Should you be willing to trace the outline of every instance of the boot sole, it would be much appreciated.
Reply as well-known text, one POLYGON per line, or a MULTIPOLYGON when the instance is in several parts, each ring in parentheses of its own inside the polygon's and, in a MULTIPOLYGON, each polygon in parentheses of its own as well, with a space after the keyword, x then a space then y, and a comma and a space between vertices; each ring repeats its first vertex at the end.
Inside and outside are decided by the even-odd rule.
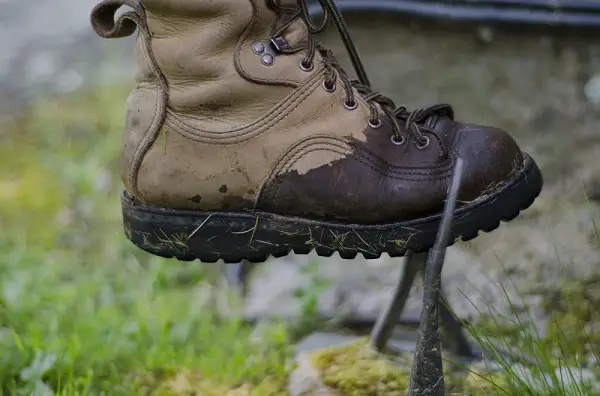
MULTIPOLYGON (((134 204, 131 198, 123 193, 122 202, 125 234, 136 246, 154 255, 186 261, 199 260, 210 263, 223 259, 225 263, 237 263, 243 260, 254 262, 264 262, 269 256, 282 257, 293 251, 297 254, 307 255, 314 249, 319 256, 329 257, 337 251, 343 259, 353 259, 361 252, 366 259, 378 258, 383 253, 388 253, 392 257, 404 256, 408 250, 418 253, 426 251, 433 246, 441 219, 441 213, 409 221, 376 225, 349 224, 315 220, 263 212, 205 212, 185 210, 173 210, 142 204, 134 204)), ((458 239, 467 241, 477 237, 480 231, 489 232, 499 227, 501 221, 509 222, 532 204, 541 191, 543 183, 541 172, 533 160, 525 154, 524 167, 511 179, 485 196, 455 209, 450 246, 458 239)))

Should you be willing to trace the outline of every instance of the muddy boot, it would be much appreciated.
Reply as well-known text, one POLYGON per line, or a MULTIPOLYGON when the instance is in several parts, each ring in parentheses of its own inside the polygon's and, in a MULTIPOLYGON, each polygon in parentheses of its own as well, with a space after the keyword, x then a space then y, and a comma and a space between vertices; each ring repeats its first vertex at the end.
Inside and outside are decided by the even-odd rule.
MULTIPOLYGON (((101 37, 125 37, 139 31, 136 47, 138 66, 136 85, 128 99, 122 158, 122 175, 126 190, 122 197, 125 233, 136 245, 153 254, 187 260, 238 262, 244 259, 261 263, 269 255, 306 254, 313 250, 326 257, 337 251, 345 259, 361 254, 372 259, 387 251, 392 256, 402 256, 409 249, 420 253, 433 245, 456 157, 465 159, 465 174, 452 238, 473 239, 480 230, 491 231, 532 204, 542 187, 542 177, 534 161, 520 150, 513 139, 500 129, 455 122, 450 106, 438 105, 409 112, 369 87, 365 77, 353 82, 328 50, 314 41, 313 34, 322 29, 308 21, 304 0, 105 0, 92 11, 92 26, 101 37), (128 12, 115 16, 120 6, 130 6, 128 12)), ((349 51, 354 48, 346 35, 349 51)))

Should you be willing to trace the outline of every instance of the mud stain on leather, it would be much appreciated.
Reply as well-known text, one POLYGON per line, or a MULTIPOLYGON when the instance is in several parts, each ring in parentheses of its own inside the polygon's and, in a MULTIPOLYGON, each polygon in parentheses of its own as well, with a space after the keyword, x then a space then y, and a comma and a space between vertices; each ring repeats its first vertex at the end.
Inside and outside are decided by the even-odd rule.
POLYGON ((245 169, 242 167, 237 166, 236 171, 240 173, 249 184, 250 182, 251 184, 252 180, 245 169))
POLYGON ((140 124, 140 117, 136 115, 131 118, 131 127, 134 128, 138 127, 140 124))
POLYGON ((199 195, 197 195, 191 198, 189 198, 189 202, 190 201, 194 203, 200 203, 202 199, 203 198, 199 195))
POLYGON ((443 207, 447 178, 443 175, 445 171, 427 167, 428 163, 436 164, 433 159, 438 158, 437 152, 427 153, 432 159, 422 161, 423 167, 403 168, 413 161, 408 154, 426 156, 423 152, 415 149, 407 154, 405 147, 399 147, 390 143, 390 133, 380 129, 364 135, 374 140, 369 140, 370 146, 357 140, 350 141, 349 147, 353 150, 345 155, 336 151, 329 159, 340 158, 332 161, 321 161, 313 155, 324 153, 320 150, 312 151, 308 157, 315 160, 312 164, 313 168, 303 173, 299 172, 295 166, 275 176, 264 189, 256 207, 262 210, 289 215, 300 215, 327 220, 351 221, 363 224, 372 224, 411 220, 427 214, 438 213, 443 207), (398 151, 405 155, 396 158, 398 151))

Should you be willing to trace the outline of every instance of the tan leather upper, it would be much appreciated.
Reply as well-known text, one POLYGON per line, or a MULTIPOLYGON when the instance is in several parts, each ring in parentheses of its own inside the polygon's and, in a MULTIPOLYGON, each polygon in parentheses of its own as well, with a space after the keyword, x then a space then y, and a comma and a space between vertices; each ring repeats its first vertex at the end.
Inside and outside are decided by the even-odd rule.
MULTIPOLYGON (((252 45, 256 41, 267 42, 271 37, 271 29, 277 17, 261 0, 229 0, 209 1, 187 0, 142 0, 146 26, 140 26, 140 30, 148 29, 148 40, 140 33, 136 48, 138 64, 137 85, 128 99, 122 169, 124 182, 129 192, 140 201, 170 207, 211 210, 231 208, 252 205, 272 170, 288 150, 305 139, 318 139, 319 135, 359 138, 367 126, 369 107, 361 101, 357 109, 350 111, 344 107, 345 96, 339 80, 335 93, 329 93, 323 88, 324 72, 318 52, 311 72, 305 72, 300 66, 304 53, 276 56, 273 66, 262 65, 260 56, 253 52, 252 45), (165 104, 161 102, 166 90, 168 95, 165 119, 159 129, 154 124, 165 104), (156 65, 166 80, 167 86, 162 88, 153 69, 153 57, 156 65), (151 134, 153 143, 145 150, 141 147, 151 134)), ((327 148, 320 150, 318 144, 290 167, 304 172, 345 156, 352 149, 341 139, 335 149, 327 148)), ((292 46, 306 39, 307 30, 302 20, 297 20, 284 36, 292 46)), ((94 27, 102 33, 98 22, 103 1, 93 15, 94 27)))

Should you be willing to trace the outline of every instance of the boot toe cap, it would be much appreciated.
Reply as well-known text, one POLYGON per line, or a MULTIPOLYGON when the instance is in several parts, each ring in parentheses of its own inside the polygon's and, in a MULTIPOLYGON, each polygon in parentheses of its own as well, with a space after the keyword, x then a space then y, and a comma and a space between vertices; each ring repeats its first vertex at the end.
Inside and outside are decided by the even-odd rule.
POLYGON ((524 156, 514 139, 505 131, 497 128, 470 124, 462 124, 457 127, 456 134, 451 149, 454 155, 462 157, 465 163, 461 198, 467 200, 473 200, 509 180, 523 167, 524 156))

